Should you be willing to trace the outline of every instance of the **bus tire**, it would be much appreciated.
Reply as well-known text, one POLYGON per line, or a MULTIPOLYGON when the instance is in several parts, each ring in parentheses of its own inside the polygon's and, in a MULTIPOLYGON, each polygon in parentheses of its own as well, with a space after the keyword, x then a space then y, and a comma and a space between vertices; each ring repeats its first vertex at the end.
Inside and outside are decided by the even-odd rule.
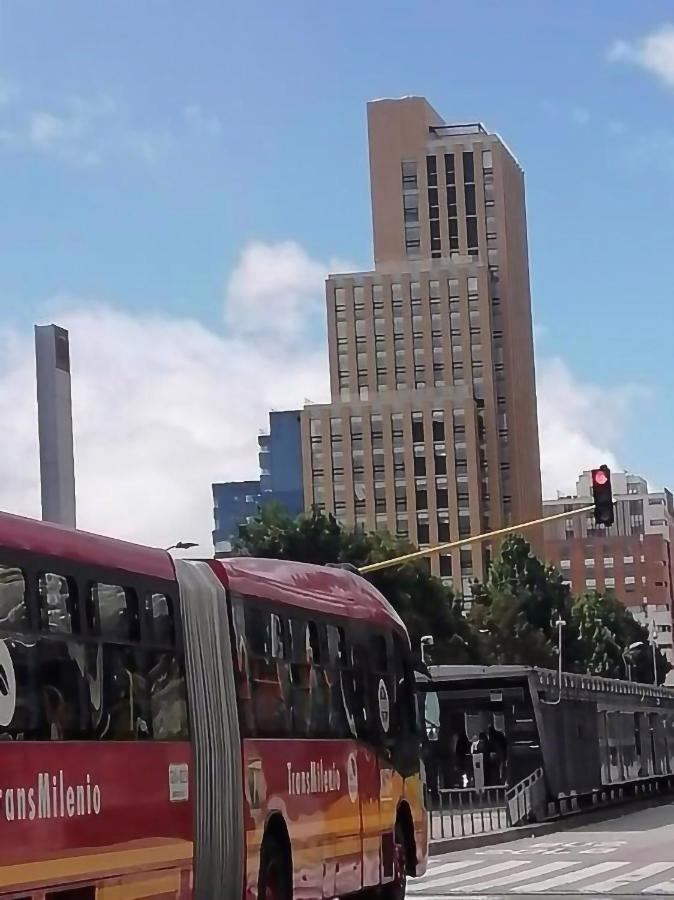
POLYGON ((382 886, 381 893, 381 900, 404 900, 406 892, 408 862, 407 857, 407 841, 404 827, 400 817, 396 822, 394 837, 394 880, 382 886))
POLYGON ((281 840, 279 834, 280 828, 267 829, 263 840, 260 855, 260 867, 258 881, 258 900, 292 900, 292 870, 288 848, 281 840))

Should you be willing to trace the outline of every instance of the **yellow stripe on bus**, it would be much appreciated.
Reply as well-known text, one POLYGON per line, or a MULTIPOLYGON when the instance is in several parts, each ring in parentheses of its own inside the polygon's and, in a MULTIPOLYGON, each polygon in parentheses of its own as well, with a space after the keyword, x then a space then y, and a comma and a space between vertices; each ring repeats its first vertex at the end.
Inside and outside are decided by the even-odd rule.
POLYGON ((140 900, 144 898, 156 897, 163 894, 174 895, 180 890, 180 872, 166 874, 125 885, 116 885, 104 886, 97 891, 97 900, 140 900))
POLYGON ((9 887, 40 883, 50 884, 68 878, 90 879, 97 876, 125 874, 148 867, 164 866, 168 864, 191 863, 193 854, 193 846, 191 842, 182 841, 156 847, 132 849, 89 854, 0 867, 0 887, 9 887))

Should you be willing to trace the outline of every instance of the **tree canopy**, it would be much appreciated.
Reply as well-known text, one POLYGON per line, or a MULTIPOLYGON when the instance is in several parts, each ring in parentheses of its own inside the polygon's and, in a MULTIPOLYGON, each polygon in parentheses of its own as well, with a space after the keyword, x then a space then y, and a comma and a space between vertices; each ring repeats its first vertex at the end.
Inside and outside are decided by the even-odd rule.
MULTIPOLYGON (((628 660, 635 680, 653 682, 653 664, 648 632, 612 594, 593 592, 574 598, 558 570, 536 558, 524 536, 512 534, 503 543, 484 583, 473 582, 471 610, 464 616, 463 602, 442 580, 431 575, 427 559, 374 572, 367 577, 393 605, 408 629, 413 647, 418 653, 422 636, 433 635, 434 643, 430 656, 434 663, 517 664, 556 667, 558 663, 558 620, 562 620, 562 660, 565 671, 598 674, 613 678, 625 677, 628 660)), ((415 549, 409 542, 381 531, 367 532, 360 528, 346 528, 332 516, 316 509, 293 519, 278 506, 270 503, 251 521, 241 526, 234 552, 252 556, 293 560, 321 565, 347 563, 357 567, 402 555, 415 549)), ((671 666, 658 648, 655 656, 660 683, 671 666)))

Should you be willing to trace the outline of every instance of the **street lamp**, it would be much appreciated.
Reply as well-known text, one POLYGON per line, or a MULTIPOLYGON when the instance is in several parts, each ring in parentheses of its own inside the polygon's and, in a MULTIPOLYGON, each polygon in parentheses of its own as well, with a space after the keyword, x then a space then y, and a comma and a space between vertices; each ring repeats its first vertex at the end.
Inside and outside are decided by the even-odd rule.
POLYGON ((188 550, 198 546, 198 543, 189 541, 178 541, 178 542, 166 548, 166 552, 176 549, 179 550, 188 550))
POLYGON ((628 681, 632 682, 631 667, 631 663, 628 654, 637 649, 644 646, 643 641, 637 641, 629 645, 621 654, 625 668, 626 676, 628 681))
POLYGON ((566 623, 558 613, 558 617, 554 624, 558 630, 558 698, 553 701, 540 701, 548 705, 556 705, 560 704, 562 697, 562 670, 563 666, 562 661, 562 630, 566 623))

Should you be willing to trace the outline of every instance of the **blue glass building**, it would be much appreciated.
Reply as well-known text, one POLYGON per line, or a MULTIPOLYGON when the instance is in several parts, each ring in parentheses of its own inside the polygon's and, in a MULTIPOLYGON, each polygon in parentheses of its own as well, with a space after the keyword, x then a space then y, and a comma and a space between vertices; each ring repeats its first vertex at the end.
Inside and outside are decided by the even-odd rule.
POLYGON ((264 505, 272 501, 277 502, 292 516, 299 514, 304 508, 300 415, 300 410, 271 412, 269 433, 258 437, 260 477, 259 481, 226 482, 213 484, 214 515, 215 525, 213 539, 216 552, 227 552, 233 539, 237 536, 239 526, 257 514, 264 505))

